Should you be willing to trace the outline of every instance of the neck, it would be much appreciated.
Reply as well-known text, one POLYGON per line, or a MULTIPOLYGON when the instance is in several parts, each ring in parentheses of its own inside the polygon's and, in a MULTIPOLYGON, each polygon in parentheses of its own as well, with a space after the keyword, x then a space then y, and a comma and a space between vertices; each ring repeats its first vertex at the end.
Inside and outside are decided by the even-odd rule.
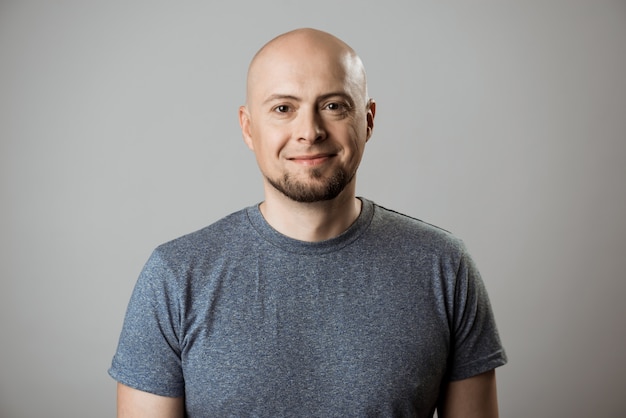
POLYGON ((314 242, 330 239, 339 235, 349 228, 359 215, 361 210, 361 201, 355 197, 354 187, 346 187, 342 193, 334 199, 330 200, 311 203, 302 203, 291 200, 274 189, 266 189, 265 200, 260 206, 261 212, 268 223, 279 232, 291 238, 303 241, 314 242))

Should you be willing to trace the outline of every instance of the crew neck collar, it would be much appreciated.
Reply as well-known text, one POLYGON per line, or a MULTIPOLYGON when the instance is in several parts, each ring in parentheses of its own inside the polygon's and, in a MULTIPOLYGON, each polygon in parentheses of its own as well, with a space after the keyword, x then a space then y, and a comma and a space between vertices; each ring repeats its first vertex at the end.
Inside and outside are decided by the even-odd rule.
POLYGON ((303 254, 322 254, 336 251, 350 244, 358 238, 369 226, 373 217, 374 207, 372 202, 364 198, 359 197, 362 203, 360 214, 348 229, 336 237, 321 241, 313 242, 303 241, 291 238, 279 232, 269 225, 263 216, 259 208, 259 204, 246 208, 248 218, 253 227, 262 238, 271 244, 288 252, 303 254))

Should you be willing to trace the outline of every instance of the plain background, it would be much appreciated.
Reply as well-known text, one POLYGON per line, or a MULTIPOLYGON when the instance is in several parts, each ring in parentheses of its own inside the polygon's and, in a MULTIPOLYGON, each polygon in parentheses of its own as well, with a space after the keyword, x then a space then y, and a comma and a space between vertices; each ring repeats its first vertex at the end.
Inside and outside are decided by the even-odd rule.
POLYGON ((155 245, 204 226, 233 211, 261 201, 261 183, 254 158, 241 139, 236 111, 244 99, 245 71, 250 58, 263 43, 281 32, 306 25, 333 32, 359 51, 368 71, 370 93, 378 102, 376 126, 360 171, 358 193, 387 206, 446 228, 465 240, 484 275, 510 363, 497 371, 502 417, 618 417, 626 414, 623 398, 626 372, 625 292, 626 218, 626 1, 567 1, 280 1, 6 1, 0 1, 0 277, 0 417, 114 417, 115 383, 107 374, 130 293, 141 267, 155 245))

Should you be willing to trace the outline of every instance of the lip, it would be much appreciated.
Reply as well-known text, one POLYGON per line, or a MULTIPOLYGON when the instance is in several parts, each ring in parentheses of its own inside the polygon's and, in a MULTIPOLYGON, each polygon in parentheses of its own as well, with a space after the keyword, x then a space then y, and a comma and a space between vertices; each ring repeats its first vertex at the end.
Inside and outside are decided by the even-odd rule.
POLYGON ((312 154, 310 155, 300 155, 288 158, 291 161, 301 165, 308 166, 313 166, 322 164, 330 159, 334 154, 312 154))

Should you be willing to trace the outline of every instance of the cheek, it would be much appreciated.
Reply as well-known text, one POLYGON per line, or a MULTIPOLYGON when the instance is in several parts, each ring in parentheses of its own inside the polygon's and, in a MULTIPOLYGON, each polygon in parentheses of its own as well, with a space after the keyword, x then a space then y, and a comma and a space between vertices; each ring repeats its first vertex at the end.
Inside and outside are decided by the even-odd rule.
POLYGON ((264 127, 264 129, 257 129, 256 134, 253 140, 255 153, 259 162, 265 161, 279 157, 283 149, 286 142, 286 136, 280 130, 264 127))
POLYGON ((354 153, 362 153, 365 145, 367 131, 357 124, 351 124, 346 131, 346 135, 350 140, 350 145, 354 153))

